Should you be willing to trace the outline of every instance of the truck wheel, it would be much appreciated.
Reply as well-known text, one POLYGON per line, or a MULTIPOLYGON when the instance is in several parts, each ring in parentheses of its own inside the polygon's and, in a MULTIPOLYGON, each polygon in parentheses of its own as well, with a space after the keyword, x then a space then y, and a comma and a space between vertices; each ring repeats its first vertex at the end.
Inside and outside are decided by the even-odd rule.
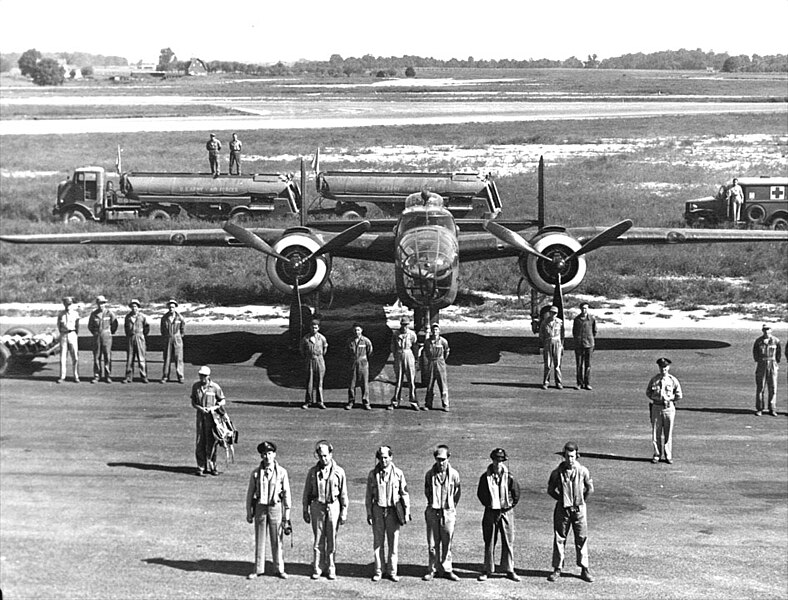
POLYGON ((171 220, 170 214, 166 211, 162 209, 155 209, 148 213, 148 218, 151 220, 158 220, 167 221, 171 220))
POLYGON ((11 355, 10 351, 4 344, 0 344, 0 377, 5 376, 8 369, 9 364, 11 360, 11 355))
POLYGON ((83 212, 77 209, 70 209, 64 213, 62 219, 63 223, 81 223, 86 221, 86 218, 83 212))
POLYGON ((229 221, 236 223, 249 223, 252 219, 252 215, 250 211, 244 209, 240 209, 232 213, 229 218, 229 221))
POLYGON ((13 336, 18 335, 21 337, 26 337, 34 335, 32 331, 26 328, 22 327, 12 327, 5 332, 4 335, 13 336))
POLYGON ((778 217, 771 220, 770 226, 773 230, 784 231, 788 231, 788 218, 782 217, 778 217))
POLYGON ((762 223, 764 218, 766 215, 766 210, 760 205, 756 204, 749 207, 746 212, 746 217, 749 222, 753 224, 762 223))

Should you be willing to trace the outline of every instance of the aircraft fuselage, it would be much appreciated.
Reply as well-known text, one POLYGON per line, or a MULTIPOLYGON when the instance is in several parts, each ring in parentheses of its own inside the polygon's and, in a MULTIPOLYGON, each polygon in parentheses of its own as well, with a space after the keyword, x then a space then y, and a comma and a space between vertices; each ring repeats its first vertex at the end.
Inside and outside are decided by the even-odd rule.
POLYGON ((441 206, 428 204, 407 207, 401 215, 395 231, 395 276, 398 296, 404 305, 415 310, 437 311, 452 304, 457 296, 459 273, 459 252, 458 231, 453 217, 449 211, 441 206))

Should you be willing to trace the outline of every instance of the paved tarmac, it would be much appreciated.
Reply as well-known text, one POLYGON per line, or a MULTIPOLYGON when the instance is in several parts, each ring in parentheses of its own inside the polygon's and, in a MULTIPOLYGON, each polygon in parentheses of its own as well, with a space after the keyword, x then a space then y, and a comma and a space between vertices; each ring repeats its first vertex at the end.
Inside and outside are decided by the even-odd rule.
MULTIPOLYGON (((777 417, 754 417, 754 367, 750 349, 758 331, 603 328, 594 357, 593 391, 539 389, 542 368, 532 335, 497 326, 467 331, 445 322, 443 331, 452 347, 449 368, 452 412, 384 411, 392 391, 393 368, 387 351, 389 333, 383 322, 364 324, 378 351, 373 362, 372 411, 342 411, 346 396, 340 349, 348 325, 326 319, 323 325, 331 345, 326 392, 329 410, 302 410, 301 362, 288 351, 283 330, 257 325, 193 325, 186 340, 187 382, 193 382, 199 365, 209 364, 227 395, 229 412, 240 433, 234 465, 221 457, 219 478, 194 477, 194 413, 189 404, 189 384, 90 384, 90 338, 80 338, 82 383, 57 384, 57 356, 16 368, 0 384, 0 575, 7 598, 147 598, 270 597, 493 598, 784 598, 788 587, 788 429, 785 370, 780 373, 777 417), (295 508, 293 545, 286 543, 287 582, 268 577, 246 581, 253 559, 253 530, 243 519, 247 477, 259 460, 254 447, 265 438, 278 442, 280 462, 290 471, 295 508), (579 442, 582 463, 589 467, 597 490, 589 502, 591 568, 597 579, 592 585, 580 581, 569 541, 565 576, 555 585, 545 581, 550 569, 552 500, 544 493, 549 473, 561 460, 556 454, 570 438, 579 442), (351 499, 349 523, 339 531, 338 581, 310 581, 311 530, 301 519, 300 500, 314 442, 324 437, 334 442, 336 460, 347 470, 351 499), (399 583, 371 581, 371 533, 363 509, 364 483, 379 444, 390 444, 410 484, 414 520, 402 533, 399 583), (498 578, 480 584, 475 578, 482 566, 481 507, 475 497, 476 484, 495 446, 505 447, 524 492, 516 513, 515 564, 524 581, 518 584, 498 578), (462 581, 420 581, 426 565, 422 481, 435 443, 448 443, 464 484, 454 545, 455 568, 462 581), (652 465, 645 387, 659 356, 669 356, 686 395, 677 412, 673 465, 652 465)), ((161 377, 159 338, 150 337, 149 366, 152 382, 161 377)), ((116 337, 113 368, 116 379, 123 377, 123 338, 116 337)), ((574 356, 565 355, 564 384, 574 384, 574 356)))

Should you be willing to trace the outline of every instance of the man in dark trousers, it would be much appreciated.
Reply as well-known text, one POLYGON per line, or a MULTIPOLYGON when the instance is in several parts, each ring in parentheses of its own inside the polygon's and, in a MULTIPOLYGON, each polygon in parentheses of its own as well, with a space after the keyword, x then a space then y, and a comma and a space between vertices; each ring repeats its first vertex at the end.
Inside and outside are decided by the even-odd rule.
POLYGON ((581 579, 587 582, 594 582, 590 572, 587 539, 587 523, 586 500, 594 491, 592 478, 587 468, 578 462, 578 445, 574 442, 567 442, 563 449, 563 462, 550 474, 547 492, 556 502, 553 515, 553 525, 554 533, 552 563, 553 571, 548 577, 549 582, 559 581, 564 563, 565 547, 569 529, 573 529, 577 565, 581 567, 581 579))
POLYGON ((478 581, 484 581, 495 572, 494 554, 497 537, 501 538, 501 570, 506 573, 506 577, 513 581, 520 581, 520 577, 515 573, 513 555, 514 527, 514 508, 520 500, 520 486, 507 467, 507 455, 503 448, 495 448, 490 455, 492 462, 481 476, 477 487, 477 497, 485 508, 482 520, 482 530, 485 548, 484 570, 478 577, 478 581))
POLYGON ((222 147, 221 143, 217 138, 215 134, 211 133, 208 141, 206 144, 206 149, 208 152, 208 156, 211 172, 214 178, 219 177, 220 173, 219 159, 220 155, 220 151, 222 147))
POLYGON ((591 390, 590 380, 591 364, 591 357, 593 353, 595 344, 595 338, 597 334, 597 327, 595 318, 589 312, 589 303, 583 302, 580 306, 580 312, 575 318, 573 322, 573 329, 574 349, 576 361, 576 380, 578 389, 591 390))
POLYGON ((198 466, 197 475, 204 478, 207 473, 215 476, 219 473, 216 467, 216 451, 217 443, 214 436, 214 422, 213 413, 218 409, 224 406, 226 401, 225 396, 220 386, 211 380, 211 371, 209 367, 203 365, 198 372, 199 380, 193 384, 191 395, 191 403, 196 412, 196 438, 195 457, 198 466))

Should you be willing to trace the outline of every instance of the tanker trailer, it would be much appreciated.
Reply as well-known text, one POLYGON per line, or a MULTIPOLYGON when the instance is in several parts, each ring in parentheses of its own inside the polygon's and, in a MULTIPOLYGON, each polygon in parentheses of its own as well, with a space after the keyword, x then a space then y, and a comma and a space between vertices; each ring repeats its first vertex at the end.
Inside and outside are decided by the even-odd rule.
POLYGON ((368 205, 377 206, 387 216, 398 216, 404 208, 406 199, 410 194, 426 189, 442 196, 446 207, 458 218, 494 218, 501 210, 501 203, 497 188, 491 176, 478 173, 379 172, 325 171, 317 174, 316 185, 318 196, 318 207, 310 209, 309 214, 334 214, 346 219, 356 219, 367 216, 368 205), (324 206, 324 200, 334 201, 334 206, 324 206))
POLYGON ((58 199, 52 214, 64 221, 98 221, 107 223, 139 218, 161 219, 166 220, 181 216, 212 220, 245 219, 274 214, 298 213, 301 191, 291 175, 277 174, 255 174, 214 178, 211 174, 149 172, 128 172, 121 175, 108 174, 102 167, 84 167, 76 169, 71 179, 63 182, 58 186, 58 199))

